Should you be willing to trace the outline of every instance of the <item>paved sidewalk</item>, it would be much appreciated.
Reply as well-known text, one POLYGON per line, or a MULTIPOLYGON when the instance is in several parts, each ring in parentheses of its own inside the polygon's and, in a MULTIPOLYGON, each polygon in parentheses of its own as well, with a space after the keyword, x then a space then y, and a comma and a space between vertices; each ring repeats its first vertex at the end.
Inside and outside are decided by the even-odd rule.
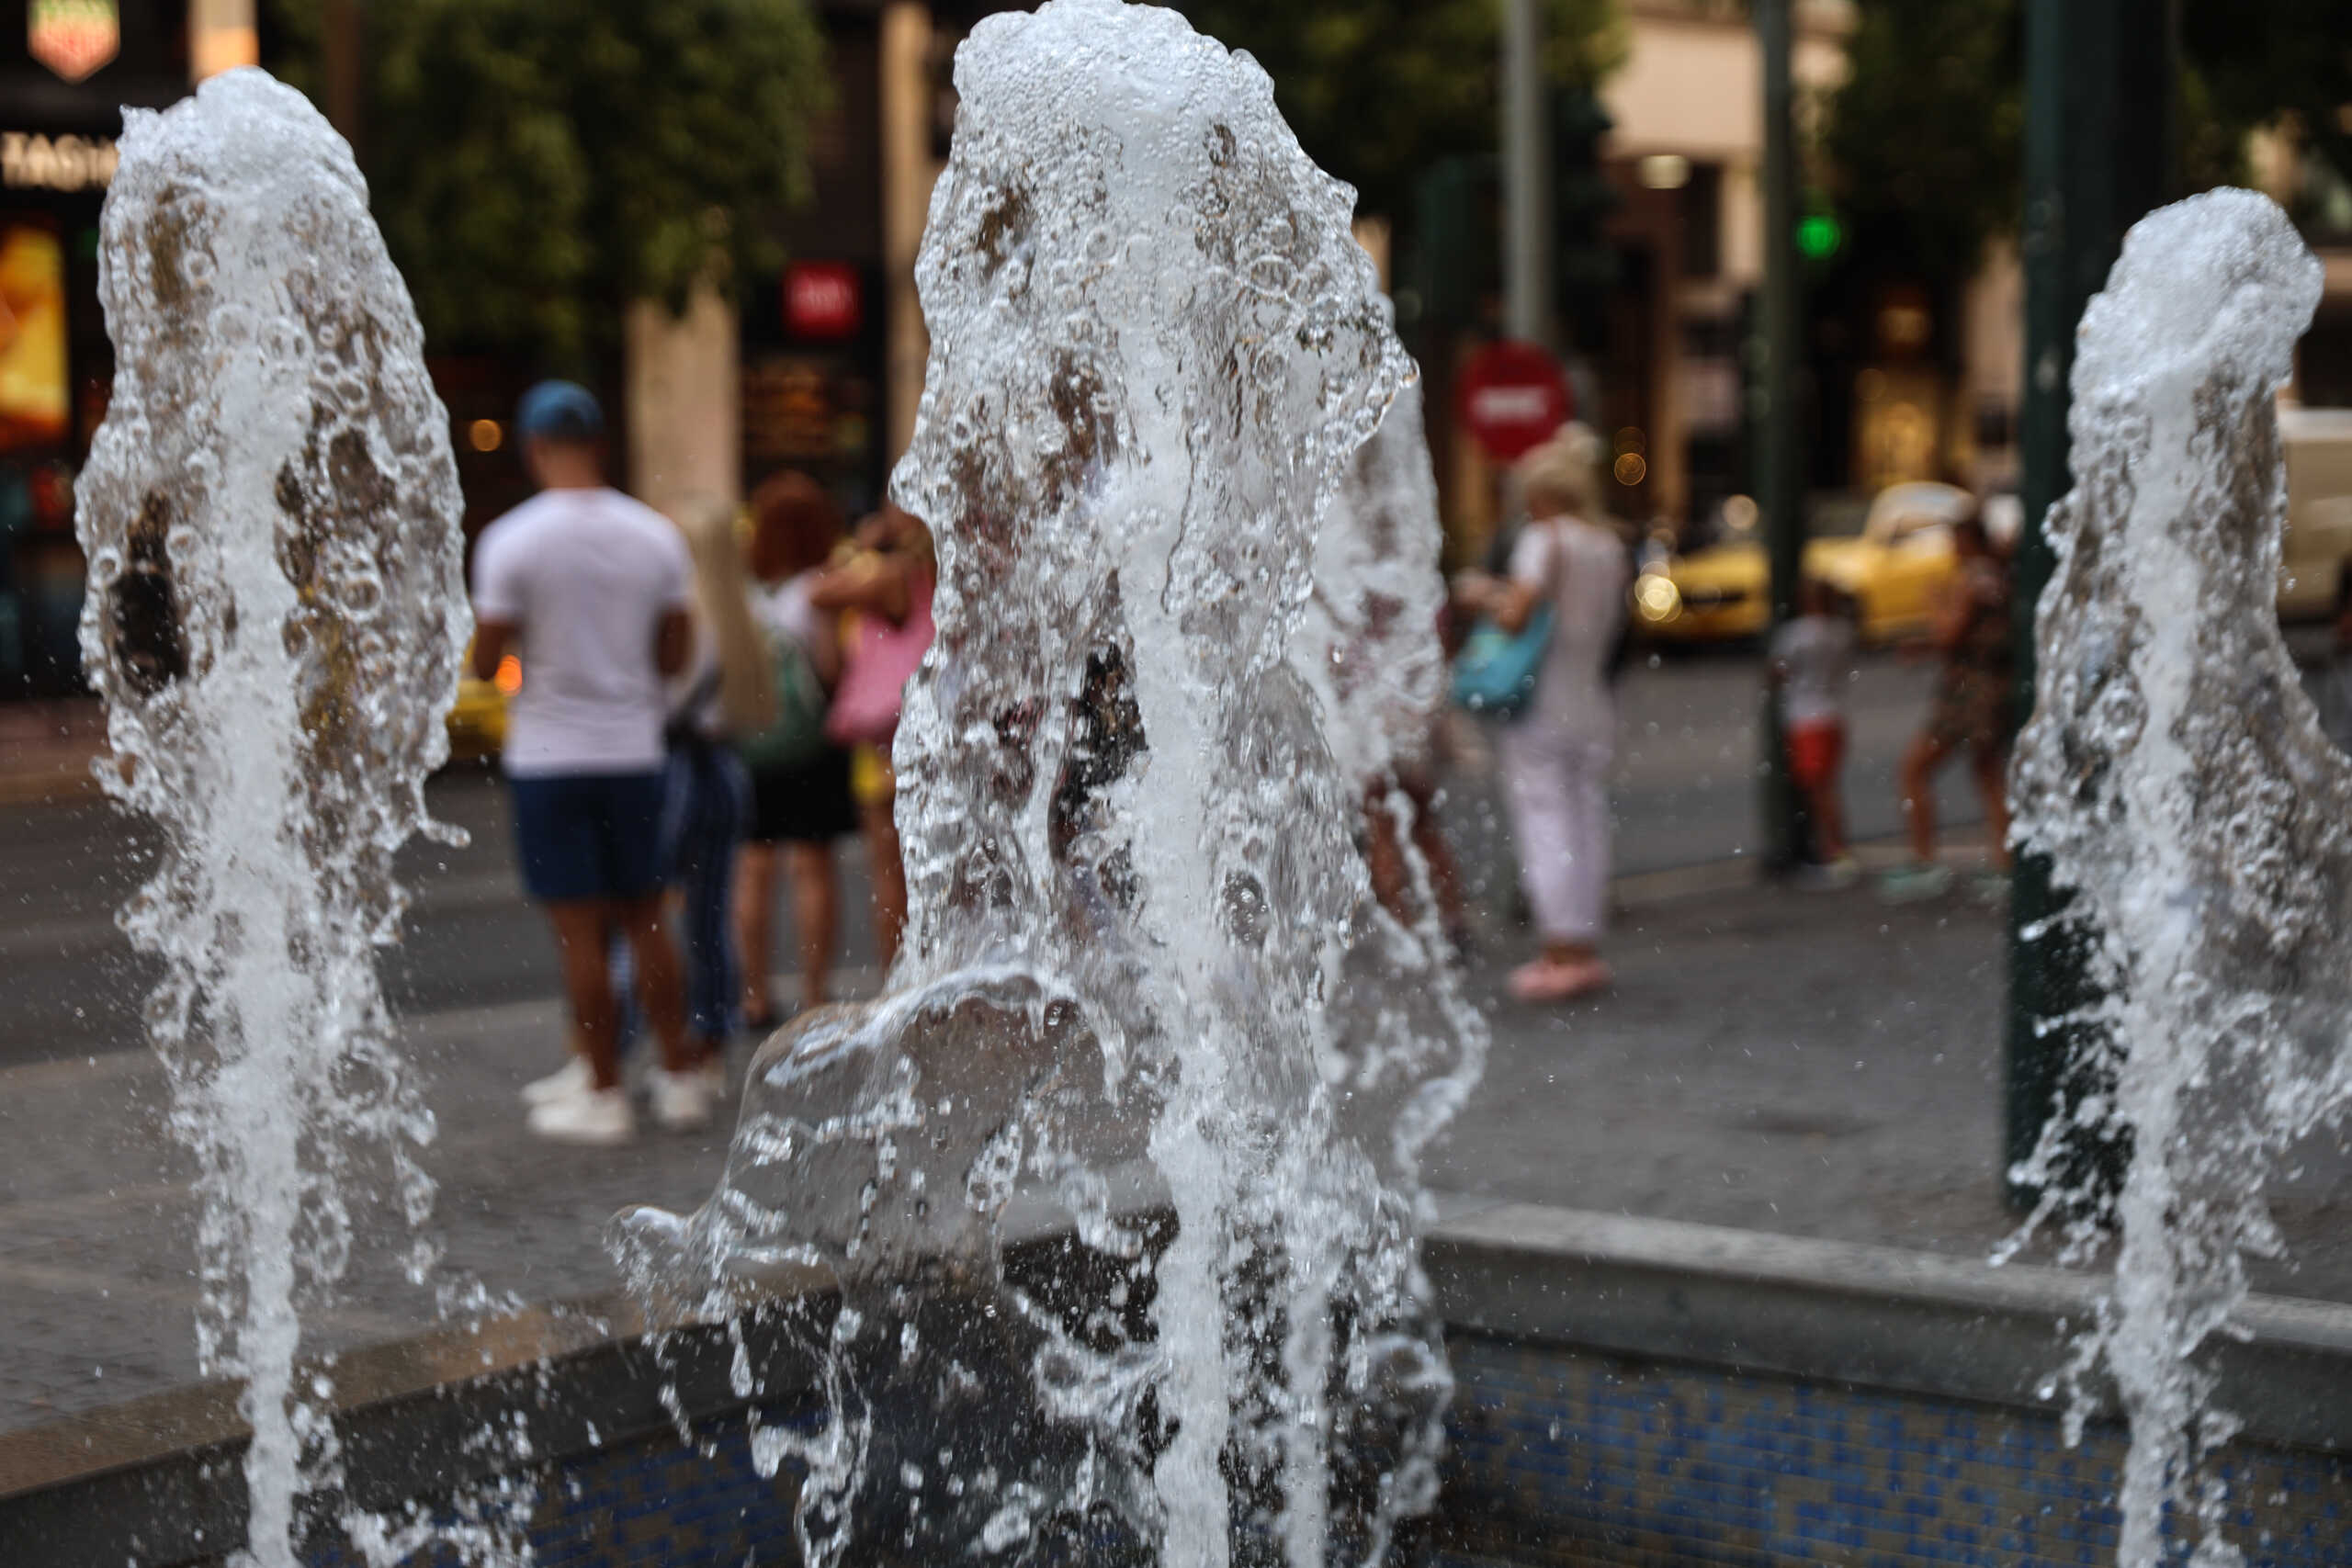
MULTIPOLYGON (((2002 914, 1970 896, 1890 909, 1866 889, 1815 895, 1754 886, 1736 863, 1622 880, 1614 992, 1569 1009, 1531 1010, 1496 999, 1518 939, 1494 937, 1470 984, 1493 1018, 1495 1048, 1484 1087, 1431 1158, 1430 1182, 1442 1191, 1981 1257, 2009 1226, 1998 1199, 2002 914)), ((161 1131, 162 1076, 143 1052, 125 1052, 0 1070, 0 1428, 24 1426, 192 1379, 193 1212, 183 1163, 161 1131)), ((523 1139, 513 1089, 555 1060, 556 1006, 535 1000, 413 1018, 408 1032, 441 1127, 428 1162, 442 1186, 437 1221, 453 1274, 528 1300, 582 1295, 615 1284, 598 1238, 608 1215, 633 1201, 691 1208, 707 1195, 720 1168, 724 1134, 648 1137, 622 1151, 568 1150, 523 1139)), ((2352 1165, 2329 1143, 2277 1204, 2301 1270, 2265 1269, 2264 1289, 2352 1301, 2352 1247, 2339 1218, 2352 1210, 2352 1165)), ((345 1305, 317 1323, 319 1344, 350 1344, 422 1327, 433 1310, 380 1243, 362 1249, 345 1305)))
POLYGON ((62 801, 96 792, 97 784, 91 772, 92 761, 107 750, 103 705, 93 698, 0 703, 0 807, 62 801))

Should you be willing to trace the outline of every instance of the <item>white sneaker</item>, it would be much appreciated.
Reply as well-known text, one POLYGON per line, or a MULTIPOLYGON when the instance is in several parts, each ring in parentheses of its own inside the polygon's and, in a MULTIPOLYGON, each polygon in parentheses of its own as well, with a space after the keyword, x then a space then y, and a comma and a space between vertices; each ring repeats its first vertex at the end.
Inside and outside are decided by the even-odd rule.
POLYGON ((594 1086, 593 1074, 585 1058, 574 1054, 556 1071, 524 1086, 519 1096, 526 1105, 533 1107, 592 1091, 594 1086))
POLYGON ((662 1128, 675 1132, 702 1128, 710 1122, 712 1095, 705 1070, 699 1066, 676 1073, 659 1066, 647 1075, 654 1119, 662 1128))
POLYGON ((1879 892, 1882 901, 1891 904, 1905 904, 1939 898, 1951 888, 1955 875, 1949 867, 1934 863, 1915 863, 1888 873, 1880 882, 1879 892))
POLYGON ((634 1111, 625 1091, 617 1087, 606 1089, 589 1089, 544 1101, 530 1110, 526 1125, 534 1135, 558 1142, 600 1145, 616 1145, 632 1141, 636 1131, 634 1111))
POLYGON ((1860 868, 1858 862, 1849 854, 1826 863, 1804 864, 1797 869, 1795 882, 1800 888, 1810 891, 1832 891, 1851 887, 1860 881, 1860 868))

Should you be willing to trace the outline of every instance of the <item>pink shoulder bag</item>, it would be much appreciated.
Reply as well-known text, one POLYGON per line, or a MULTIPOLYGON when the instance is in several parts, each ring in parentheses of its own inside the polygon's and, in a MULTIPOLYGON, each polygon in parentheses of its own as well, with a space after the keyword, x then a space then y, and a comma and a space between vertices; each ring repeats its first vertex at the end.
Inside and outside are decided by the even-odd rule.
POLYGON ((910 583, 910 612, 905 621, 896 626, 878 615, 860 614, 851 644, 844 649, 843 671, 826 719, 826 734, 838 744, 888 746, 900 717, 904 685, 918 668, 935 634, 931 606, 934 583, 925 579, 910 583))

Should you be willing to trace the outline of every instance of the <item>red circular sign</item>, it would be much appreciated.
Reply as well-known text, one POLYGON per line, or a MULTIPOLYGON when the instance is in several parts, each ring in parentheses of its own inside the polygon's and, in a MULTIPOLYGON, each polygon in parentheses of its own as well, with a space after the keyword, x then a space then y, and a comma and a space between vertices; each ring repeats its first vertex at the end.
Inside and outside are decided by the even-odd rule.
POLYGON ((788 332, 800 338, 832 340, 855 336, 863 323, 862 290, 857 269, 847 264, 826 260, 790 263, 785 276, 785 316, 788 332))
POLYGON ((1550 437, 1570 416, 1573 402, 1562 367, 1553 354, 1536 344, 1521 341, 1499 341, 1481 348, 1462 369, 1457 384, 1457 415, 1492 459, 1511 463, 1550 437))

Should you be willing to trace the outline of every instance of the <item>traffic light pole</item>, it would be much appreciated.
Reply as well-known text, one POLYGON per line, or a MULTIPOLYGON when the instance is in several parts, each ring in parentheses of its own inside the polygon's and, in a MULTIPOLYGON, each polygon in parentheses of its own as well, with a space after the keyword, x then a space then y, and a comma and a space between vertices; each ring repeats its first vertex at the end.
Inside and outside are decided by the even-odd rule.
POLYGON ((1552 348, 1552 146, 1547 125, 1540 0, 1505 0, 1505 25, 1501 31, 1499 65, 1503 89, 1501 135, 1504 188, 1506 328, 1508 336, 1552 348))
MULTIPOLYGON (((1770 623, 1776 630, 1792 613, 1804 549, 1804 468, 1798 393, 1800 346, 1795 152, 1791 68, 1792 0, 1757 0, 1754 9, 1762 60, 1764 127, 1764 270, 1756 335, 1748 345, 1755 434, 1754 480, 1770 563, 1770 623)), ((1766 867, 1776 872, 1792 868, 1803 855, 1804 837, 1779 722, 1778 705, 1767 693, 1760 728, 1763 739, 1761 814, 1766 867)))
MULTIPOLYGON (((2172 188, 2178 0, 2030 0, 2027 16, 2027 136, 2022 250, 2026 287, 2025 382, 2019 432, 2023 524, 2014 563, 2018 715, 2031 712, 2035 678, 2034 613, 2055 564, 2043 525, 2048 508, 2071 488, 2067 417, 2075 328, 2091 296, 2102 287, 2130 224, 2165 200, 2172 188)), ((2034 1153, 2053 1108, 2102 1087, 2086 1076, 2098 1071, 2088 1025, 2075 1021, 2097 996, 2086 967, 2091 937, 2066 915, 2045 856, 2020 856, 2012 881, 2004 1152, 2009 1168, 2034 1153)), ((2121 1150, 2084 1145, 2069 1149, 2062 1162, 2068 1189, 2080 1192, 2120 1176, 2121 1150)), ((2039 1194, 2012 1179, 2004 1184, 2012 1207, 2030 1208, 2039 1194)))
POLYGON ((364 170, 367 164, 364 133, 365 107, 367 101, 365 18, 359 0, 324 0, 321 8, 322 103, 330 123, 351 148, 355 160, 364 170))

